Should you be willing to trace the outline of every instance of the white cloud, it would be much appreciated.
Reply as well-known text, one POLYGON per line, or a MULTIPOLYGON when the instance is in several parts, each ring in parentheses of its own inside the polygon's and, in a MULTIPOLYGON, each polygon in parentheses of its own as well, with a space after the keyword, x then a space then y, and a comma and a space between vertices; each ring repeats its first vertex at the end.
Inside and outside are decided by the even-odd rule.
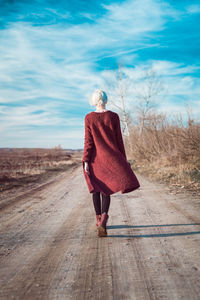
POLYGON ((186 7, 186 10, 189 14, 193 14, 200 13, 200 4, 192 4, 186 7))
MULTIPOLYGON (((60 126, 60 131, 67 129, 62 126, 69 127, 67 134, 72 133, 67 139, 74 139, 74 145, 83 144, 83 114, 84 106, 89 108, 88 99, 94 88, 103 86, 106 77, 110 80, 111 73, 107 71, 98 71, 98 64, 101 59, 114 57, 123 63, 131 63, 138 58, 137 50, 152 47, 160 47, 159 43, 152 41, 156 33, 164 29, 169 19, 176 19, 180 18, 180 12, 174 9, 166 2, 151 0, 136 0, 106 5, 102 4, 105 9, 105 14, 98 18, 91 14, 82 14, 95 23, 69 24, 60 23, 60 24, 40 26, 33 26, 29 23, 20 22, 12 23, 6 28, 1 30, 0 45, 0 73, 1 85, 0 102, 4 105, 0 111, 0 127, 3 135, 0 146, 6 146, 6 142, 17 141, 17 137, 23 137, 21 144, 26 143, 25 137, 31 133, 35 142, 40 136, 43 126, 60 126), (36 126, 39 128, 33 131, 27 126, 36 126), (69 112, 73 110, 73 115, 65 119, 69 112), (42 112, 34 114, 35 110, 42 110, 42 112), (13 132, 13 128, 17 128, 19 133, 13 132), (78 127, 77 131, 73 129, 74 125, 78 127), (24 136, 22 131, 23 125, 25 129, 24 136)), ((149 61, 137 66, 134 70, 130 69, 125 70, 133 80, 139 80, 145 68, 152 64, 168 81, 170 96, 178 94, 193 95, 198 93, 197 82, 191 75, 186 77, 184 74, 188 72, 192 73, 200 67, 196 66, 186 66, 167 61, 149 61), (173 80, 175 75, 178 81, 173 80)), ((52 135, 46 135, 46 143, 54 137, 56 141, 60 138, 64 144, 65 133, 59 135, 57 131, 52 127, 52 135)), ((67 12, 60 17, 69 19, 71 15, 67 12)), ((61 14, 61 13, 50 9, 50 13, 61 14)), ((45 136, 43 132, 41 139, 45 136)))
POLYGON ((129 0, 119 4, 112 4, 108 5, 102 4, 103 7, 107 9, 109 13, 106 16, 104 23, 107 26, 111 26, 116 34, 120 33, 126 36, 131 35, 141 38, 141 34, 143 35, 144 33, 162 30, 168 16, 169 17, 176 18, 179 14, 179 12, 171 7, 169 4, 163 1, 143 0, 144 1, 138 0, 133 1, 129 0))
MULTIPOLYGON (((122 67, 122 71, 126 74, 128 82, 128 86, 130 86, 130 89, 127 95, 127 101, 126 105, 134 114, 136 107, 141 100, 138 97, 139 93, 143 95, 148 85, 145 83, 144 76, 145 72, 151 68, 156 72, 156 76, 161 80, 162 86, 160 92, 157 96, 154 96, 153 100, 156 104, 159 111, 165 112, 170 115, 173 112, 177 112, 184 111, 186 106, 189 106, 194 109, 194 113, 196 116, 200 115, 200 101, 199 97, 200 93, 200 79, 192 75, 200 68, 197 66, 180 64, 169 61, 154 61, 150 60, 146 62, 136 66, 135 68, 122 67)), ((115 77, 113 71, 106 71, 106 70, 102 72, 102 76, 107 83, 107 87, 111 86, 115 86, 116 82, 115 77)), ((115 98, 116 102, 117 102, 117 97, 115 98)))
MULTIPOLYGON (((151 45, 146 42, 146 37, 150 38, 152 32, 161 30, 166 21, 165 16, 171 17, 171 10, 167 4, 161 3, 151 0, 145 0, 143 1, 126 1, 120 5, 114 4, 103 6, 107 9, 107 13, 93 24, 88 23, 64 26, 63 24, 34 27, 27 23, 19 22, 2 31, 0 52, 1 50, 1 73, 4 73, 3 82, 11 85, 8 94, 4 91, 1 97, 1 102, 19 101, 20 95, 24 98, 30 99, 26 92, 36 98, 36 89, 39 96, 49 97, 49 94, 53 92, 63 99, 63 97, 67 100, 81 94, 83 95, 88 89, 92 89, 94 85, 99 83, 98 75, 95 71, 96 66, 95 62, 105 57, 120 56, 124 55, 129 52, 139 51, 138 49, 149 47, 157 47, 159 44, 151 45), (132 49, 124 50, 130 45, 132 49)), ((124 57, 125 60, 129 59, 124 57)))
POLYGON ((175 75, 179 75, 188 73, 192 73, 196 71, 200 70, 200 66, 194 65, 185 66, 185 64, 183 63, 179 63, 162 60, 149 60, 149 63, 151 63, 153 68, 158 72, 163 75, 168 75, 170 76, 175 75))

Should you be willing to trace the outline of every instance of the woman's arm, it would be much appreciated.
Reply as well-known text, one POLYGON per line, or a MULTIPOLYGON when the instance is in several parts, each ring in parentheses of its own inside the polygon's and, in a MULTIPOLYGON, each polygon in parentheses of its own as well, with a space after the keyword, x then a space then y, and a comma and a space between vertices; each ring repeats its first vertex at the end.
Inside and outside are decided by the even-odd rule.
POLYGON ((87 162, 89 162, 91 158, 92 153, 94 148, 94 143, 93 138, 90 127, 88 121, 87 117, 85 117, 85 129, 84 146, 84 150, 83 154, 82 161, 87 162))
POLYGON ((123 140, 121 131, 120 120, 118 114, 117 116, 116 131, 117 141, 120 152, 124 155, 125 159, 127 160, 125 149, 123 140))
POLYGON ((84 169, 88 174, 89 176, 90 174, 90 170, 88 162, 84 162, 84 169))

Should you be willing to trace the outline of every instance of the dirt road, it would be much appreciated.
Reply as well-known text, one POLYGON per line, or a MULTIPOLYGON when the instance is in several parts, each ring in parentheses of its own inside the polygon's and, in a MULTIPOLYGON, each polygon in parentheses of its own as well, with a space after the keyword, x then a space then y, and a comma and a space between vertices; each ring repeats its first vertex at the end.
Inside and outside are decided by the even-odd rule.
POLYGON ((111 196, 108 227, 108 237, 98 238, 96 234, 94 209, 92 205, 91 196, 88 191, 82 171, 82 165, 58 175, 47 183, 16 195, 11 195, 1 200, 3 204, 0 214, 1 219, 0 232, 1 236, 0 247, 0 299, 43 299, 75 299, 79 300, 88 299, 124 300, 131 299, 135 300, 164 299, 173 300, 177 299, 194 300, 200 299, 200 226, 199 200, 185 195, 174 195, 163 185, 152 183, 139 176, 141 186, 140 190, 122 195, 120 192, 111 196))

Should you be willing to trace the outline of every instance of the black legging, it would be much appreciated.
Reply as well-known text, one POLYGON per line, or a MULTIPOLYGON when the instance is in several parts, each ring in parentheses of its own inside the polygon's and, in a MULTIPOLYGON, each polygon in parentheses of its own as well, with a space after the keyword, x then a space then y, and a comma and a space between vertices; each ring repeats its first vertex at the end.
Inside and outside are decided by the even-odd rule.
POLYGON ((96 215, 100 215, 105 212, 108 213, 109 208, 110 204, 110 194, 109 196, 105 196, 103 193, 97 192, 92 194, 93 202, 96 214, 96 215), (102 207, 101 204, 100 193, 102 197, 102 207))

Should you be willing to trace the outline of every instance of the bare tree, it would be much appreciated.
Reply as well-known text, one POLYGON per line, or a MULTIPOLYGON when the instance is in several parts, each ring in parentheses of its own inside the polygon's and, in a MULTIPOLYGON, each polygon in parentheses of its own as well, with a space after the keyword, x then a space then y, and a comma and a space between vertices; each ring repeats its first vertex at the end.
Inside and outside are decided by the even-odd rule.
POLYGON ((106 85, 108 88, 109 103, 119 111, 120 119, 122 126, 122 132, 126 139, 131 153, 133 149, 131 133, 133 129, 133 120, 132 116, 134 116, 139 124, 139 130, 141 138, 145 136, 142 133, 145 126, 148 126, 150 114, 151 114, 155 105, 156 101, 155 100, 157 96, 163 89, 162 81, 153 69, 151 68, 145 71, 142 77, 142 82, 138 84, 132 79, 130 75, 127 75, 127 73, 123 66, 119 62, 118 67, 119 68, 111 72, 112 76, 106 79, 106 85), (133 102, 138 104, 133 104, 131 108, 129 107, 133 102), (135 109, 137 113, 133 112, 135 109))
POLYGON ((140 134, 141 136, 147 121, 148 124, 149 120, 149 116, 148 116, 156 106, 156 99, 163 89, 164 89, 162 81, 159 76, 153 69, 152 67, 144 72, 142 86, 140 84, 140 89, 136 88, 135 87, 136 98, 138 101, 138 103, 136 107, 138 115, 137 119, 138 119, 139 122, 140 134))
POLYGON ((113 77, 111 80, 106 82, 106 84, 108 87, 109 102, 112 106, 117 108, 118 111, 119 109, 120 120, 122 124, 122 133, 125 135, 129 136, 129 127, 131 123, 131 119, 130 114, 127 109, 127 95, 129 91, 130 87, 130 80, 127 75, 123 71, 122 66, 119 62, 118 65, 118 69, 114 70, 113 71, 113 77))

